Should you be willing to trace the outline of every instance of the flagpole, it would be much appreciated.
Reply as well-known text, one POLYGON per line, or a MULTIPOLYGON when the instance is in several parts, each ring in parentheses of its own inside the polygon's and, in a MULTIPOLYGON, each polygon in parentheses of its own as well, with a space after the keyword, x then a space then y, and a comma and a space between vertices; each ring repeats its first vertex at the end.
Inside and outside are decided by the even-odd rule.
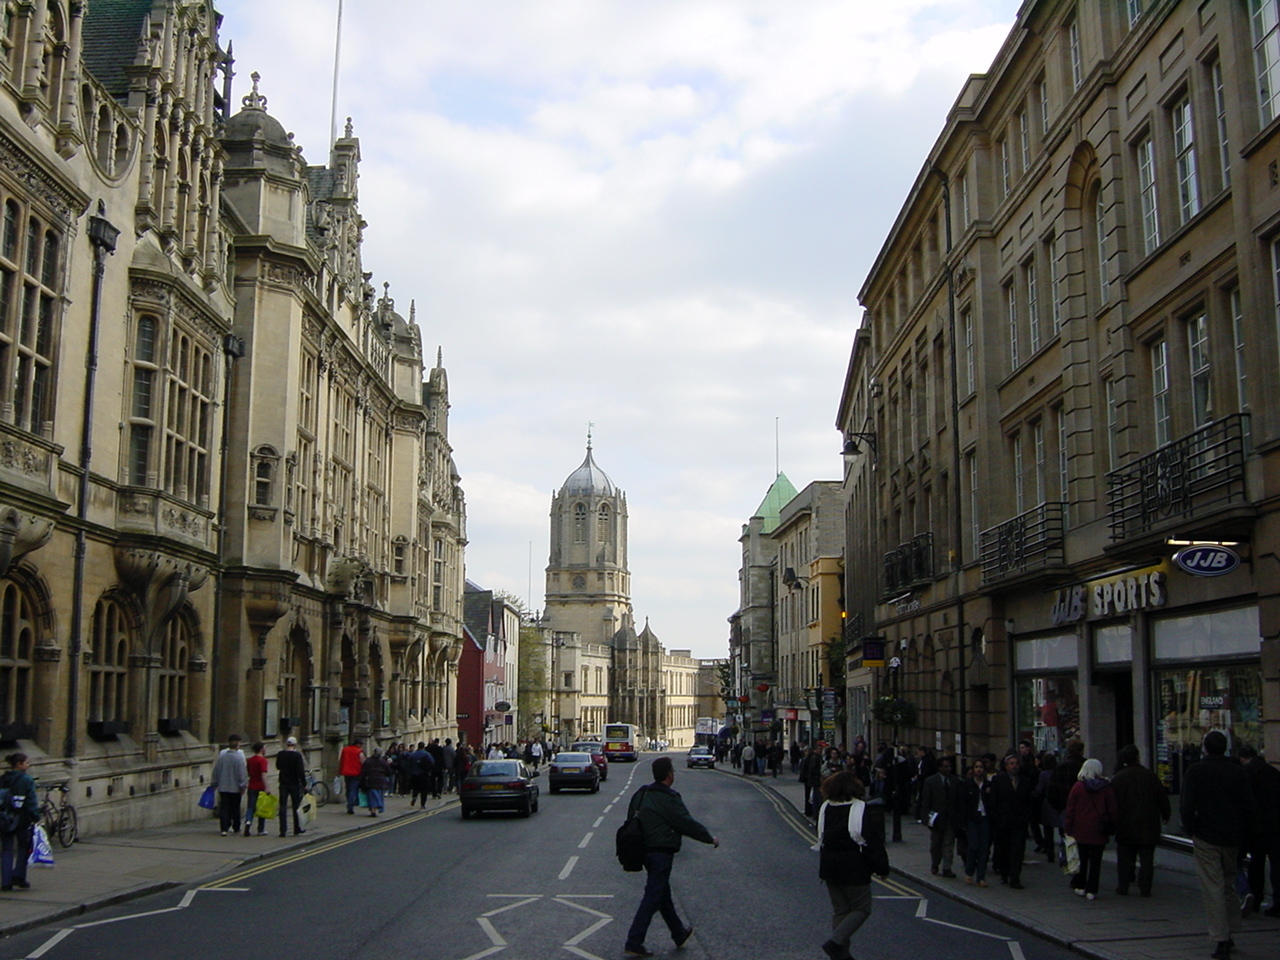
POLYGON ((343 0, 338 0, 336 28, 335 35, 335 45, 334 66, 332 88, 330 142, 331 150, 337 139, 336 125, 340 58, 343 0))

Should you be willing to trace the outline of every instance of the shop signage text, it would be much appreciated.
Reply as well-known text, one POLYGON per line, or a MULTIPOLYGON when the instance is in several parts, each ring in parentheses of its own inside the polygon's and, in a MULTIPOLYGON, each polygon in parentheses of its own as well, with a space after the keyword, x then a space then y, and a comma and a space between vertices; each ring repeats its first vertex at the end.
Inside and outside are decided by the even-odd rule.
POLYGON ((1175 553, 1172 559, 1177 566, 1189 574, 1205 577, 1220 576, 1233 572, 1240 566, 1241 558, 1235 551, 1225 546, 1214 544, 1199 544, 1183 548, 1175 553))
POLYGON ((1163 606, 1167 598, 1165 572, 1156 569, 1065 588, 1055 593, 1051 619, 1055 626, 1077 622, 1085 618, 1098 619, 1163 606))

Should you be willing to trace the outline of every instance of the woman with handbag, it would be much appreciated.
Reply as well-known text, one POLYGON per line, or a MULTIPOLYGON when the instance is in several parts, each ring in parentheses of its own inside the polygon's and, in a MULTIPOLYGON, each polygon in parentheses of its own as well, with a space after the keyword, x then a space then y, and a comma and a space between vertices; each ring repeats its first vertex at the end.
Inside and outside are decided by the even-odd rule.
POLYGON ((0 788, 7 789, 11 816, 7 818, 15 829, 0 831, 0 890, 28 889, 27 870, 32 841, 32 828, 40 818, 40 809, 34 781, 28 772, 29 760, 26 754, 17 751, 6 758, 10 769, 0 777, 0 788))
POLYGON ((871 881, 873 873, 884 878, 890 873, 884 834, 885 809, 881 803, 864 803, 864 785, 851 771, 841 771, 824 780, 822 791, 825 799, 818 812, 818 842, 815 846, 820 855, 819 877, 827 886, 833 909, 832 936, 822 944, 823 951, 833 960, 850 960, 849 943, 852 936, 870 916, 872 909, 871 881))
POLYGON ((1070 882, 1076 893, 1090 901, 1096 900, 1100 881, 1100 873, 1103 851, 1118 822, 1119 808, 1115 792, 1110 783, 1103 775, 1103 767, 1100 761, 1092 758, 1085 761, 1069 794, 1063 817, 1063 830, 1077 841, 1080 859, 1080 870, 1070 882))

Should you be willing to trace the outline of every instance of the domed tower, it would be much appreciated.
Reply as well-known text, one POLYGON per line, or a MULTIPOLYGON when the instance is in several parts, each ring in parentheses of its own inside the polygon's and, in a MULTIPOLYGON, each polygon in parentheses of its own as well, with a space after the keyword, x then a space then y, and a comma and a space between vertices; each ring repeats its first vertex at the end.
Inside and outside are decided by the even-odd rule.
POLYGON ((578 633, 585 643, 607 643, 622 626, 631 622, 630 577, 627 562, 627 511, 625 495, 594 461, 589 437, 585 459, 569 476, 553 498, 550 515, 550 559, 546 569, 545 622, 553 631, 578 633))

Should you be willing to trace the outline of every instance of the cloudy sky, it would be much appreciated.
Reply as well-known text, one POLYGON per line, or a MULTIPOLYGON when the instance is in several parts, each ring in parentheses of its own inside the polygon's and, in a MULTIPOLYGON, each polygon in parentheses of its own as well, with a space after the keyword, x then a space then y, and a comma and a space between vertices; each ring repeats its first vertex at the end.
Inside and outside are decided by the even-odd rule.
MULTIPOLYGON (((967 73, 985 71, 1014 21, 1018 0, 536 0, 532 2, 344 0, 338 124, 351 115, 362 150, 361 209, 368 226, 363 261, 405 314, 412 299, 429 351, 442 346, 451 389, 451 437, 468 501, 467 576, 486 587, 513 591, 541 609, 551 494, 583 459, 588 421, 594 423, 595 460, 628 495, 634 609, 667 645, 707 657, 725 655, 728 617, 737 608, 738 535, 775 476, 775 459, 798 489, 814 479, 838 479, 840 438, 833 425, 846 362, 860 314, 856 294, 967 73)), ((235 44, 237 100, 258 70, 269 111, 293 132, 311 164, 327 161, 337 0, 221 0, 223 41, 235 44)))

